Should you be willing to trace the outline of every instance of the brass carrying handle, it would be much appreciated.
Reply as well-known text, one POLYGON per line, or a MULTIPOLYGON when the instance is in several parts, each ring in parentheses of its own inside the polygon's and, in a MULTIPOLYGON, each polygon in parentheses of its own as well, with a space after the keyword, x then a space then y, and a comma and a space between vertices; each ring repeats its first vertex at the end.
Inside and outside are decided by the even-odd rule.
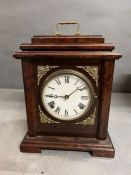
POLYGON ((71 25, 69 24, 73 25, 77 25, 77 27, 75 35, 80 35, 80 31, 78 30, 80 30, 80 26, 79 22, 75 21, 70 21, 72 22, 61 22, 57 23, 56 27, 57 31, 56 35, 61 36, 63 34, 60 33, 59 26, 62 25, 71 25))

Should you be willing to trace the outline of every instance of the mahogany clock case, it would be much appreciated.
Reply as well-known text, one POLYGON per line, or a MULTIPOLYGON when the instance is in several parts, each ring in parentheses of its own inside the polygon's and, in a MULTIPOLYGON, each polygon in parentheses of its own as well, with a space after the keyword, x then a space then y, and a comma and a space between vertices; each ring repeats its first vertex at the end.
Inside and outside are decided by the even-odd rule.
POLYGON ((61 149, 68 150, 91 151, 94 156, 114 157, 114 148, 109 137, 107 132, 108 128, 108 122, 110 103, 112 85, 114 66, 114 61, 122 56, 118 53, 112 52, 114 45, 104 43, 104 38, 101 36, 88 35, 86 36, 36 36, 32 38, 32 43, 25 43, 20 46, 21 52, 16 52, 13 56, 17 59, 21 59, 22 63, 24 86, 26 105, 28 129, 27 135, 26 135, 21 144, 21 151, 26 152, 39 152, 43 149, 61 149), (58 70, 62 70, 65 69, 76 70, 88 78, 92 84, 94 92, 93 103, 89 111, 80 118, 70 121, 63 121, 55 118, 50 115, 43 106, 41 100, 41 89, 45 81, 50 74, 58 70))

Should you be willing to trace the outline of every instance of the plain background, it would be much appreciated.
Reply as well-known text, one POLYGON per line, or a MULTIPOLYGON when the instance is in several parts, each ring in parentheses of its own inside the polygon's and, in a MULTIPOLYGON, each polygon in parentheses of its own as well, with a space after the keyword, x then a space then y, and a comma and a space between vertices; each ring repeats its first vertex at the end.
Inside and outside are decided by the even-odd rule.
POLYGON ((55 26, 57 22, 62 21, 70 21, 75 20, 80 22, 81 28, 81 34, 102 34, 105 38, 107 43, 114 43, 117 51, 121 53, 124 56, 118 61, 116 61, 115 72, 114 78, 113 91, 118 92, 131 92, 131 63, 130 59, 131 55, 131 0, 27 0, 0 0, 0 88, 23 88, 22 74, 21 69, 21 64, 20 60, 16 60, 12 58, 13 51, 18 51, 19 45, 23 42, 30 42, 30 38, 34 35, 46 35, 55 34, 56 31, 55 26))

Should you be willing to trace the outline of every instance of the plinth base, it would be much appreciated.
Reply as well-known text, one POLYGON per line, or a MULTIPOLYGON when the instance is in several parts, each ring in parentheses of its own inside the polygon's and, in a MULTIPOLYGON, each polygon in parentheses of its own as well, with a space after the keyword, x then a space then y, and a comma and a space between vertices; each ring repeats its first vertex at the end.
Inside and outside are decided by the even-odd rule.
POLYGON ((87 151, 91 152, 93 156, 100 157, 106 157, 113 158, 115 153, 115 151, 109 135, 108 136, 106 140, 99 140, 95 138, 76 137, 71 137, 53 136, 42 136, 30 137, 26 134, 20 146, 20 150, 21 152, 36 153, 41 153, 42 148, 43 149, 58 150, 66 150, 83 151, 87 151))

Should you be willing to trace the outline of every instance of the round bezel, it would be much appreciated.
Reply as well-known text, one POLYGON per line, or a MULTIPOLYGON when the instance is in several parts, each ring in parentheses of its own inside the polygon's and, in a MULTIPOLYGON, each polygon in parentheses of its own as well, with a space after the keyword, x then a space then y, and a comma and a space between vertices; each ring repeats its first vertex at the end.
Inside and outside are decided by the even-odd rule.
POLYGON ((92 106, 94 101, 94 98, 95 94, 93 86, 91 82, 87 76, 86 76, 82 73, 76 70, 70 69, 59 69, 61 70, 56 70, 56 71, 48 75, 44 81, 41 87, 41 90, 40 95, 42 104, 47 113, 51 116, 59 120, 66 121, 72 121, 80 118, 87 114, 88 114, 88 113, 92 106), (63 118, 58 115, 59 114, 52 113, 52 111, 47 108, 45 104, 45 102, 42 98, 42 96, 44 89, 45 88, 47 83, 49 82, 54 78, 61 75, 65 75, 63 74, 68 74, 77 76, 78 77, 84 81, 87 85, 88 86, 90 91, 90 95, 91 99, 90 100, 90 105, 89 103, 88 107, 83 113, 76 117, 72 118, 63 118))

